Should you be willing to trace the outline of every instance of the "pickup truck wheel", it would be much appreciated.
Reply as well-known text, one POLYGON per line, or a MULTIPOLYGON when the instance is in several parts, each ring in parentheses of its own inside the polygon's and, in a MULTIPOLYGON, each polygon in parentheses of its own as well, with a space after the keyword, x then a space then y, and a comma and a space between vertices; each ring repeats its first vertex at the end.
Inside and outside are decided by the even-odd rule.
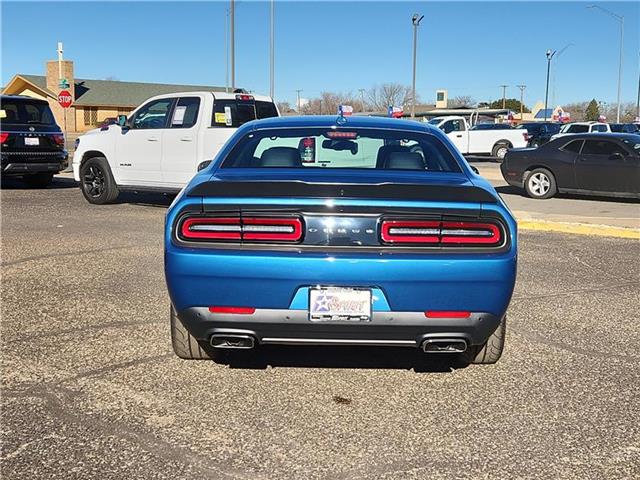
POLYGON ((508 143, 498 143, 493 147, 492 152, 492 156, 500 161, 502 161, 506 155, 510 146, 508 143))
POLYGON ((536 199, 545 199, 550 198, 557 193, 557 187, 554 175, 549 170, 542 168, 536 168, 529 173, 526 177, 525 184, 525 190, 530 197, 536 199))
POLYGON ((506 329, 506 314, 502 319, 499 325, 493 334, 489 338, 485 344, 480 346, 471 346, 467 351, 463 353, 465 363, 480 364, 495 364, 500 358, 504 349, 506 329))
POLYGON ((85 198, 89 203, 96 204, 103 204, 112 203, 118 196, 119 192, 106 158, 102 157, 94 157, 83 163, 80 169, 80 187, 85 198))
POLYGON ((53 174, 47 173, 43 173, 39 174, 25 175, 22 180, 28 185, 32 187, 39 188, 44 188, 51 183, 53 178, 53 174))
POLYGON ((179 358, 197 360, 207 360, 212 358, 208 351, 199 343, 197 339, 190 334, 184 326, 178 317, 172 305, 170 311, 170 321, 172 345, 174 352, 179 358))

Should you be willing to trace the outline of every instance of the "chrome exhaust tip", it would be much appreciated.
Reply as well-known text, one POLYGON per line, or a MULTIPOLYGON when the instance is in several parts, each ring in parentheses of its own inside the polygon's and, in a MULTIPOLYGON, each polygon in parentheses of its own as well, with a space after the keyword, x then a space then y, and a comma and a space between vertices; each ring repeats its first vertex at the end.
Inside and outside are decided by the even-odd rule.
POLYGON ((428 339, 425 339, 422 345, 422 350, 426 353, 464 353, 467 349, 467 344, 466 340, 458 338, 459 339, 451 338, 432 338, 428 339))
POLYGON ((215 348, 242 349, 252 349, 255 345, 254 337, 247 335, 221 334, 212 334, 210 341, 210 345, 215 348))

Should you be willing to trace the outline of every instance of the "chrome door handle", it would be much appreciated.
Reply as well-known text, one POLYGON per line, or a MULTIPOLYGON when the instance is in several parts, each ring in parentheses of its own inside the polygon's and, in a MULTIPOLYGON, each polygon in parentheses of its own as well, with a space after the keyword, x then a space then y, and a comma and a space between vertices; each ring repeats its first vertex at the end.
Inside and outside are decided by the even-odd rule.
POLYGON ((190 142, 194 139, 190 136, 185 136, 180 138, 180 141, 186 142, 190 142))
POLYGON ((147 141, 152 142, 157 142, 159 140, 158 137, 147 137, 147 141))

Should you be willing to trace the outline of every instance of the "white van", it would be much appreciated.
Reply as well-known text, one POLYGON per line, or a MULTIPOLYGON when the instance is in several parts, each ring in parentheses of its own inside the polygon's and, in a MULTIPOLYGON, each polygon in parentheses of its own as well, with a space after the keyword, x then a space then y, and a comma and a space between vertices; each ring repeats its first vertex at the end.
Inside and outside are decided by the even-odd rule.
POLYGON ((127 117, 119 116, 118 123, 90 131, 78 139, 73 160, 73 173, 85 197, 90 203, 102 204, 114 201, 120 190, 155 190, 167 192, 177 191, 187 184, 196 172, 208 164, 239 126, 251 120, 279 116, 278 109, 270 97, 240 93, 202 92, 177 93, 157 96, 149 99, 127 117))

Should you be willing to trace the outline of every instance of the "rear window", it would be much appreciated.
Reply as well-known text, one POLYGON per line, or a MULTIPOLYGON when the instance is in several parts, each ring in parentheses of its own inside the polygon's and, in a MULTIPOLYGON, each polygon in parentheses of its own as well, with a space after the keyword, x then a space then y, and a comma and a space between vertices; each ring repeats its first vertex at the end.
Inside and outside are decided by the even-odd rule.
POLYGON ((222 168, 278 168, 337 169, 342 168, 363 169, 417 170, 435 172, 461 172, 460 168, 455 158, 442 141, 432 135, 424 133, 389 130, 346 128, 306 128, 304 129, 283 129, 261 130, 248 134, 240 140, 222 164, 222 168))
POLYGON ((214 106, 214 110, 212 122, 212 126, 217 127, 227 127, 236 128, 248 122, 253 120, 274 117, 278 116, 276 108, 272 102, 259 101, 223 100, 216 100, 214 106))
POLYGON ((572 125, 568 125, 567 127, 563 129, 563 133, 588 133, 589 131, 589 125, 582 125, 574 124, 572 125))
POLYGON ((24 100, 19 100, 3 99, 0 106, 0 122, 10 124, 30 124, 55 125, 55 120, 51 110, 48 104, 43 102, 24 100))

